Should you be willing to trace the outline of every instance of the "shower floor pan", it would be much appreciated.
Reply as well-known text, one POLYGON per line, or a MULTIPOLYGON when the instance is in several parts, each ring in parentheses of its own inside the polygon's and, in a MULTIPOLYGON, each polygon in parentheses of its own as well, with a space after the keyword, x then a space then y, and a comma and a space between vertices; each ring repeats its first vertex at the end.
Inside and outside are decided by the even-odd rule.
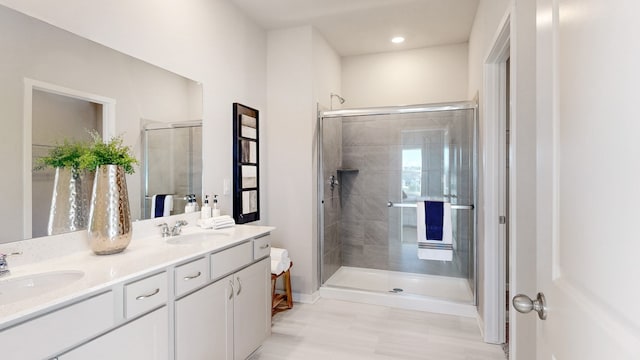
POLYGON ((473 302, 473 296, 466 279, 449 277, 360 268, 342 266, 321 288, 319 293, 322 297, 402 308, 463 316, 475 317, 477 312, 473 302))

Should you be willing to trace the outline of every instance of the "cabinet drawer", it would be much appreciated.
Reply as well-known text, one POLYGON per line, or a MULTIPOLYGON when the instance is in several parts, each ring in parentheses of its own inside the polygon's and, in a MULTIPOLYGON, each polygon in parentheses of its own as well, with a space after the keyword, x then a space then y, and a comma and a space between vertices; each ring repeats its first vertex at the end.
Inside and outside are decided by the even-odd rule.
POLYGON ((48 358, 61 350, 78 344, 114 326, 114 293, 110 291, 96 296, 7 329, 0 332, 0 349, 2 359, 41 359, 48 358))
POLYGON ((253 256, 253 249, 252 242, 247 242, 211 255, 210 259, 211 263, 211 275, 212 279, 216 279, 230 273, 239 268, 252 262, 253 256))
POLYGON ((125 285, 124 289, 125 303, 125 318, 131 318, 151 310, 166 303, 168 299, 167 282, 167 276, 166 271, 162 273, 125 285))
POLYGON ((208 280, 207 273, 207 263, 206 258, 202 258, 183 265, 177 266, 174 273, 175 289, 175 296, 178 297, 205 284, 208 280))
POLYGON ((253 239, 253 259, 256 260, 270 255, 271 246, 271 242, 270 235, 268 234, 258 238, 253 239))

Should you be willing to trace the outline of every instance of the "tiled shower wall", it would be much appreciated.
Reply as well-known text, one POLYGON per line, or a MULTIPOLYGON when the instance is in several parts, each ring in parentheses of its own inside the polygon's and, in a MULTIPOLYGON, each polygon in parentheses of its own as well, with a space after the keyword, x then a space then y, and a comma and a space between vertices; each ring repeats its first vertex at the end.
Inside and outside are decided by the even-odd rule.
POLYGON ((324 193, 323 201, 324 203, 324 231, 322 280, 323 282, 330 277, 342 266, 342 243, 339 233, 339 226, 341 216, 340 195, 343 180, 337 169, 341 169, 342 157, 342 118, 328 118, 323 120, 323 172, 321 181, 324 185, 323 189, 324 193), (336 177, 339 183, 332 188, 327 180, 332 175, 336 177))

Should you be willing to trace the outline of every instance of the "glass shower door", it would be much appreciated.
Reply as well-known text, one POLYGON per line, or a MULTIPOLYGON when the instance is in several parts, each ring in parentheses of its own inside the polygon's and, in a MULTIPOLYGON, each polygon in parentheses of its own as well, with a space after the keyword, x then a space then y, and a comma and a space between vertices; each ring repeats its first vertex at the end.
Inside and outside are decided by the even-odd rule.
POLYGON ((426 260, 418 258, 418 243, 416 206, 419 201, 430 200, 446 201, 455 204, 473 205, 475 197, 474 183, 475 143, 475 110, 471 105, 461 109, 400 113, 327 117, 322 120, 322 149, 321 153, 324 221, 323 225, 322 282, 328 286, 388 293, 392 292, 453 300, 466 303, 474 302, 475 280, 474 228, 475 218, 472 207, 452 210, 454 249, 453 261, 426 260), (339 184, 331 187, 328 180, 333 176, 339 184))

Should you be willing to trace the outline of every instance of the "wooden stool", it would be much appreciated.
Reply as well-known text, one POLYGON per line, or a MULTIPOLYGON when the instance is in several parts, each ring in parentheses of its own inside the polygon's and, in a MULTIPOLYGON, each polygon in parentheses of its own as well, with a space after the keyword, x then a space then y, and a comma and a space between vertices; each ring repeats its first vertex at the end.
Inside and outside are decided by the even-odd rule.
POLYGON ((293 308, 293 302, 291 286, 290 275, 290 270, 294 263, 290 262, 290 266, 287 270, 276 275, 271 273, 272 297, 272 316, 279 312, 287 310, 293 308), (285 291, 285 294, 276 294, 276 280, 282 276, 284 275, 283 279, 283 283, 285 291))

